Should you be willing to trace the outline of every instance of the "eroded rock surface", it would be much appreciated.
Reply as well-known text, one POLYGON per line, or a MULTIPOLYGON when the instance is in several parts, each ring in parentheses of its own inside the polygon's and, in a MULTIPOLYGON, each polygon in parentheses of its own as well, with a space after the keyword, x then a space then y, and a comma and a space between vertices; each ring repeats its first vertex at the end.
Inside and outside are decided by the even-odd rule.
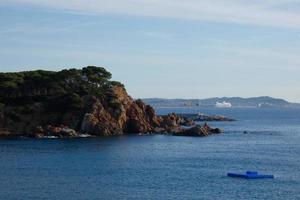
POLYGON ((209 126, 206 124, 202 125, 204 126, 198 125, 197 125, 191 128, 182 130, 181 132, 175 133, 175 135, 180 136, 207 136, 213 134, 219 134, 223 132, 224 131, 218 128, 213 128, 209 126))

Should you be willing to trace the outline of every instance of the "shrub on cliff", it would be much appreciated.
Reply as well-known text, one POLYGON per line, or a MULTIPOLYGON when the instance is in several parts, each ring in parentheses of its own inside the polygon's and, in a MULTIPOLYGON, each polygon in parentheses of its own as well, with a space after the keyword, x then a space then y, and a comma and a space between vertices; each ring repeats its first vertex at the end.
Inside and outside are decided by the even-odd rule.
POLYGON ((4 104, 0 102, 0 112, 5 106, 5 104, 4 104))

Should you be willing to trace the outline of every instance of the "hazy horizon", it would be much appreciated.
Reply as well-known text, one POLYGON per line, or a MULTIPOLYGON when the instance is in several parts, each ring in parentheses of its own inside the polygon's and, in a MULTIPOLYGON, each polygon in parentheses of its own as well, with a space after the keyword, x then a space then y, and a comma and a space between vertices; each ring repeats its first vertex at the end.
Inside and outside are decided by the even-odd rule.
POLYGON ((60 70, 66 68, 78 68, 90 65, 103 66, 113 74, 113 79, 124 83, 130 95, 136 98, 187 98, 200 99, 212 97, 234 96, 245 97, 268 96, 285 99, 291 102, 300 102, 300 97, 298 93, 300 67, 300 2, 292 0, 268 0, 264 1, 228 0, 197 1, 193 0, 182 1, 178 0, 116 0, 108 2, 103 0, 81 0, 75 1, 57 0, 0 0, 0 43, 0 72, 42 69, 47 70, 60 70))
POLYGON ((155 97, 151 97, 139 98, 142 99, 158 99, 175 100, 198 100, 213 99, 217 98, 221 99, 226 98, 243 98, 241 99, 255 98, 268 97, 276 99, 282 99, 288 101, 290 103, 300 103, 298 102, 292 102, 284 98, 281 98, 269 96, 252 96, 248 97, 236 96, 212 96, 212 97, 196 98, 167 98, 155 97))

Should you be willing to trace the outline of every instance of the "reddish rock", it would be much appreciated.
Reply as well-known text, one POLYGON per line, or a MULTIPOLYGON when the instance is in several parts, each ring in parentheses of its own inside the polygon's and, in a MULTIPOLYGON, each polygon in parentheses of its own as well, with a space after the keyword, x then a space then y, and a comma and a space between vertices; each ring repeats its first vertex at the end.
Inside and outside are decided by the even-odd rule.
POLYGON ((40 104, 34 104, 27 109, 31 112, 24 112, 17 107, 6 107, 6 117, 2 112, 0 116, 0 127, 4 135, 15 135, 19 133, 38 138, 49 137, 57 137, 61 138, 76 137, 81 133, 88 134, 94 136, 108 136, 139 133, 139 134, 154 133, 183 133, 184 129, 181 126, 192 126, 194 122, 183 117, 180 117, 173 113, 166 116, 157 116, 154 109, 140 100, 133 100, 127 93, 123 86, 119 85, 113 87, 107 97, 103 98, 97 98, 96 96, 88 95, 80 97, 83 104, 81 110, 69 110, 63 113, 53 112, 46 112, 44 106, 40 104))

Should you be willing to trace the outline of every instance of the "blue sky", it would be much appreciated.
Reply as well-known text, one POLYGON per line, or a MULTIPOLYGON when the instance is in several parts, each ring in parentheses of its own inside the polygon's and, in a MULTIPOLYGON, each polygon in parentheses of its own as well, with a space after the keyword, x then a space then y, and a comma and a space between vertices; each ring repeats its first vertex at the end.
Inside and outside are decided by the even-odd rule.
POLYGON ((80 67, 90 65, 105 66, 113 75, 113 79, 123 82, 131 95, 136 98, 147 97, 186 98, 202 98, 218 96, 240 96, 245 97, 266 95, 285 98, 291 101, 300 102, 299 86, 300 62, 300 0, 255 0, 251 1, 241 0, 91 0, 67 1, 63 0, 0 0, 0 71, 20 71, 36 69, 59 70, 65 68, 80 67))

